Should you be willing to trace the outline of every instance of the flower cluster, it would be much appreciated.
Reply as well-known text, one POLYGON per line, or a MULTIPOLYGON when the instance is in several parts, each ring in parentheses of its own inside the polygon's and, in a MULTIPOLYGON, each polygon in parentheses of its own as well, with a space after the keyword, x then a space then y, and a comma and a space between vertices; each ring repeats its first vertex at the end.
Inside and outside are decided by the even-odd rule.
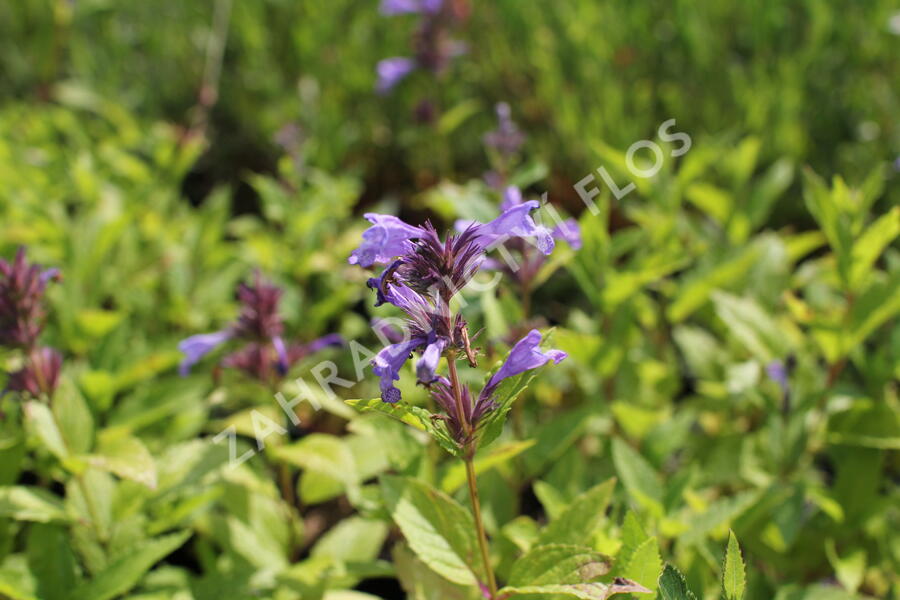
POLYGON ((0 258, 0 345, 23 352, 26 359, 22 368, 10 374, 3 393, 12 392, 24 393, 36 397, 43 395, 52 396, 57 386, 63 357, 56 349, 39 346, 39 339, 46 317, 43 301, 47 283, 59 278, 58 269, 44 269, 40 266, 26 262, 26 250, 20 247, 12 263, 0 258))
POLYGON ((303 358, 328 346, 343 345, 343 340, 338 334, 331 334, 306 344, 286 343, 283 338, 284 326, 278 310, 283 290, 266 281, 257 271, 253 285, 242 283, 238 286, 237 295, 241 308, 237 321, 220 331, 192 336, 179 343, 179 350, 186 355, 180 366, 181 375, 187 375, 193 365, 215 349, 231 340, 243 341, 243 346, 224 357, 221 363, 223 367, 237 369, 262 382, 270 382, 274 379, 285 375, 291 366, 303 358))
POLYGON ((379 93, 386 94, 416 69, 426 70, 436 75, 441 75, 447 69, 453 58, 464 52, 464 46, 452 37, 453 30, 468 17, 468 6, 466 0, 383 0, 380 9, 384 16, 393 16, 405 14, 420 14, 420 23, 413 36, 413 57, 392 57, 381 60, 376 67, 378 79, 376 87, 379 93))
MULTIPOLYGON (((560 351, 542 352, 539 348, 540 332, 532 331, 514 346, 506 362, 489 380, 475 401, 468 389, 460 385, 456 373, 457 356, 465 356, 472 367, 476 366, 476 353, 471 344, 466 320, 452 309, 451 301, 487 261, 486 252, 506 241, 528 238, 545 254, 549 254, 554 247, 553 237, 547 229, 535 223, 529 213, 539 205, 535 200, 511 206, 490 223, 471 223, 458 234, 448 234, 443 242, 430 222, 420 226, 410 225, 393 216, 369 213, 364 216, 373 224, 363 234, 362 244, 350 256, 349 263, 368 267, 377 263, 387 265, 380 275, 369 280, 368 284, 377 294, 376 305, 389 303, 401 309, 407 316, 406 331, 388 336, 391 342, 373 358, 373 371, 380 379, 381 397, 384 402, 395 403, 401 399, 401 392, 395 385, 404 364, 415 354, 419 355, 415 370, 418 382, 429 387, 436 402, 445 411, 449 430, 458 442, 466 444, 481 418, 494 407, 493 395, 502 380, 551 361, 558 362, 566 356, 560 351), (450 371, 450 378, 437 374, 441 357, 446 358, 450 371)), ((383 332, 386 328, 379 323, 376 327, 383 332)))

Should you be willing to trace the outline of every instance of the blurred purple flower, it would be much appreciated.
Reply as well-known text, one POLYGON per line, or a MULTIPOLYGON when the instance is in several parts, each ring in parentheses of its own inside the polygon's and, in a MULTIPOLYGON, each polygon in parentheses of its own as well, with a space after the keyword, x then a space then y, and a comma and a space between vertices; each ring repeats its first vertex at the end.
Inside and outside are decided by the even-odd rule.
POLYGON ((786 392, 789 388, 789 379, 788 370, 785 364, 779 360, 775 360, 766 365, 766 372, 769 378, 780 386, 783 392, 786 392))
POLYGON ((509 105, 504 102, 496 104, 496 112, 498 120, 498 128, 485 134, 483 139, 485 145, 496 150, 503 156, 508 157, 516 153, 521 147, 525 141, 525 137, 511 117, 511 111, 509 105))
POLYGON ((381 94, 386 94, 392 90, 396 85, 410 74, 416 68, 416 63, 413 59, 405 57, 393 57, 384 59, 378 62, 376 69, 378 78, 376 85, 376 90, 381 94))
POLYGON ((435 14, 441 11, 443 0, 382 0, 380 7, 380 12, 386 16, 392 16, 404 14, 413 14, 424 13, 435 14))
POLYGON ((43 269, 40 265, 30 264, 26 261, 26 249, 20 246, 12 263, 0 258, 0 345, 27 350, 34 346, 43 328, 46 315, 43 305, 43 299, 47 282, 59 278, 59 271, 55 269, 43 269))
POLYGON ((186 376, 194 364, 221 345, 233 340, 240 340, 245 343, 241 348, 225 356, 221 362, 222 366, 238 369, 261 381, 270 381, 273 375, 284 376, 292 365, 304 357, 328 346, 341 345, 344 341, 338 334, 330 334, 307 344, 287 343, 283 337, 284 324, 278 311, 282 290, 264 279, 258 270, 252 286, 242 282, 238 287, 237 296, 241 307, 239 315, 234 324, 221 331, 191 336, 179 343, 178 348, 185 356, 178 368, 182 376, 186 376))
POLYGON ((27 394, 37 399, 40 395, 52 396, 57 387, 62 363, 62 355, 54 349, 47 347, 33 349, 28 355, 26 364, 23 368, 10 374, 6 387, 0 394, 0 398, 8 392, 15 392, 27 394))
POLYGON ((217 332, 204 334, 200 334, 189 337, 179 343, 178 348, 185 356, 179 366, 179 373, 183 376, 188 375, 192 366, 198 362, 206 355, 233 337, 233 333, 227 330, 217 332))

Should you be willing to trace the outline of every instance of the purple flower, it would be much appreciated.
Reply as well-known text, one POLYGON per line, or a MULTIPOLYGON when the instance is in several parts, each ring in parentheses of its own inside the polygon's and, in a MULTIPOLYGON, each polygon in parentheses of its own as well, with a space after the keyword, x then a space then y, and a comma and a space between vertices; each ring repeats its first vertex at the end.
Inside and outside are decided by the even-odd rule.
POLYGON ((504 102, 496 104, 496 112, 498 120, 498 126, 496 130, 489 132, 484 135, 484 141, 485 145, 498 151, 502 155, 506 157, 510 156, 516 153, 525 141, 525 137, 511 117, 511 111, 509 105, 504 102))
POLYGON ((503 199, 501 203, 501 211, 504 212, 522 204, 523 200, 522 194, 520 188, 516 186, 510 185, 505 188, 503 192, 503 199))
POLYGON ((27 263, 25 248, 20 246, 12 263, 0 258, 0 345, 27 350, 35 345, 42 330, 46 316, 43 304, 45 289, 48 282, 59 278, 59 271, 55 269, 43 269, 39 265, 27 263))
POLYGON ((307 344, 287 343, 283 337, 284 324, 279 313, 279 305, 283 290, 265 280, 257 270, 253 285, 242 283, 238 286, 237 295, 241 308, 236 322, 221 331, 192 336, 182 341, 178 347, 185 356, 180 365, 179 370, 182 376, 186 376, 194 364, 218 347, 233 339, 245 342, 243 346, 222 358, 222 366, 240 370, 260 381, 269 382, 276 376, 284 376, 292 365, 303 358, 328 346, 341 345, 344 340, 337 334, 328 335, 307 344))
POLYGON ((541 351, 539 347, 542 337, 538 330, 531 330, 528 334, 516 343, 511 350, 506 360, 499 370, 491 376, 480 395, 483 400, 489 398, 503 380, 544 365, 552 360, 556 365, 568 356, 565 352, 558 350, 541 351))
POLYGON ((392 383, 400 378, 399 372, 414 350, 425 343, 425 339, 421 337, 415 337, 408 340, 387 346, 378 353, 373 360, 373 373, 380 377, 381 398, 384 402, 395 403, 401 399, 401 392, 392 383))
POLYGON ((182 376, 186 376, 190 371, 191 367, 198 362, 206 355, 219 346, 223 344, 233 336, 232 332, 227 330, 211 333, 194 335, 180 342, 178 346, 179 350, 187 356, 180 362, 179 371, 182 376))
POLYGON ((425 384, 431 383, 437 379, 436 373, 439 362, 444 350, 448 343, 446 339, 437 338, 432 342, 428 344, 416 366, 417 380, 425 384))
POLYGON ((376 90, 381 94, 385 94, 392 90, 396 85, 410 74, 416 68, 416 63, 413 59, 405 57, 393 57, 379 61, 376 68, 378 79, 376 86, 376 90))
POLYGON ((554 228, 551 233, 555 239, 564 241, 574 250, 579 250, 582 245, 581 232, 580 227, 577 221, 573 219, 568 219, 561 223, 554 228))
POLYGON ((380 12, 386 16, 392 16, 404 14, 413 14, 424 13, 435 14, 441 11, 443 0, 382 0, 380 7, 380 12))
POLYGON ((785 364, 779 360, 775 360, 766 365, 766 372, 769 378, 775 382, 781 387, 782 391, 786 392, 789 388, 788 370, 785 364))
POLYGON ((540 206, 538 201, 531 200, 510 207, 498 217, 490 222, 479 227, 477 233, 480 244, 487 248, 498 245, 511 238, 534 238, 538 248, 543 254, 548 255, 552 252, 555 244, 550 231, 545 227, 536 224, 529 213, 540 206))
POLYGON ((28 355, 26 365, 21 369, 10 374, 6 387, 0 394, 0 398, 8 392, 16 392, 29 395, 37 399, 40 395, 52 396, 57 387, 62 363, 62 355, 54 349, 46 347, 33 349, 28 355))
POLYGON ((373 225, 363 232, 363 241, 359 248, 353 251, 348 261, 351 264, 358 264, 364 267, 368 267, 375 263, 388 263, 395 257, 405 254, 410 249, 409 240, 421 237, 424 233, 423 228, 413 226, 406 223, 394 216, 374 213, 367 213, 363 216, 373 225))

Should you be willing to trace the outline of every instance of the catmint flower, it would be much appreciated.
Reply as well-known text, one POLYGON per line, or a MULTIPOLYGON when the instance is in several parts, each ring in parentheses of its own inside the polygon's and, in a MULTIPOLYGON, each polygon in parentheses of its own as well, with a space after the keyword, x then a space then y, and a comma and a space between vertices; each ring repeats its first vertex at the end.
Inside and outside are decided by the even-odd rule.
POLYGON ((28 349, 34 346, 42 330, 46 314, 42 304, 47 282, 59 279, 59 271, 55 269, 43 269, 40 265, 26 263, 26 249, 19 248, 12 263, 0 258, 0 345, 12 348, 28 349))
POLYGON ((369 279, 368 286, 377 292, 376 305, 389 303, 401 309, 407 315, 407 337, 386 346, 373 360, 373 371, 379 376, 382 400, 396 403, 402 396, 393 383, 400 378, 400 370, 414 352, 422 354, 415 365, 418 381, 427 385, 437 380, 436 370, 441 356, 449 349, 462 350, 473 365, 474 361, 465 320, 450 310, 450 301, 471 279, 481 267, 490 248, 511 238, 523 236, 536 238, 542 251, 550 252, 554 245, 549 231, 536 225, 529 213, 539 205, 534 201, 516 205, 488 224, 473 224, 457 235, 449 235, 442 241, 432 225, 412 226, 393 216, 373 214, 364 215, 373 225, 363 233, 363 242, 348 259, 351 264, 370 266, 377 263, 389 265, 379 276, 369 279))
POLYGON ((306 344, 286 343, 283 337, 284 325, 278 310, 282 292, 280 288, 264 280, 258 271, 253 285, 242 283, 238 286, 237 295, 241 308, 237 320, 227 328, 216 332, 191 336, 179 344, 179 350, 186 355, 179 367, 181 375, 187 375, 193 365, 215 349, 232 340, 245 342, 242 347, 224 357, 222 366, 240 370, 261 381, 269 381, 273 373, 282 376, 299 360, 328 346, 340 345, 344 342, 338 334, 332 334, 306 344))
POLYGON ((515 154, 525 142, 525 135, 519 129, 516 123, 512 120, 510 106, 504 102, 496 104, 496 112, 498 120, 498 128, 485 134, 483 140, 485 145, 499 152, 503 157, 507 158, 515 154))
POLYGON ((417 68, 439 75, 446 71, 453 58, 465 53, 465 46, 452 38, 452 30, 467 18, 466 3, 461 1, 427 0, 383 0, 380 7, 381 13, 386 16, 413 14, 419 15, 420 19, 419 25, 414 34, 412 43, 413 57, 394 57, 380 60, 376 68, 377 77, 376 90, 385 95, 417 68))
POLYGON ((381 94, 386 94, 391 91, 394 87, 404 79, 416 68, 416 64, 413 59, 406 57, 393 57, 379 61, 376 68, 378 79, 376 85, 377 91, 381 94))
POLYGON ((550 362, 557 364, 569 356, 564 351, 555 350, 542 351, 539 347, 542 337, 539 331, 533 330, 513 346, 505 362, 490 378, 474 403, 466 386, 461 387, 461 403, 464 414, 460 415, 456 400, 453 395, 450 383, 446 378, 440 377, 430 389, 432 397, 447 415, 446 421, 451 434, 460 445, 465 445, 467 432, 464 424, 469 424, 469 434, 477 429, 480 420, 496 407, 494 395, 499 385, 503 380, 542 366, 550 362))
POLYGON ((26 363, 21 369, 10 374, 6 387, 0 395, 4 395, 8 392, 16 392, 29 395, 35 398, 45 395, 49 397, 53 395, 57 387, 62 364, 62 355, 54 349, 47 347, 34 348, 28 355, 26 363))
MULTIPOLYGON (((493 260, 485 261, 484 268, 501 270, 527 288, 546 261, 544 257, 553 249, 556 240, 563 240, 574 250, 580 249, 582 245, 580 227, 575 219, 566 219, 551 230, 543 226, 535 226, 541 233, 535 237, 535 244, 540 252, 535 252, 531 244, 522 239, 512 239, 506 244, 507 248, 518 253, 518 260, 506 261, 493 260)), ((536 200, 524 201, 520 189, 516 186, 507 186, 503 191, 501 206, 502 214, 491 223, 500 224, 505 215, 515 215, 524 211, 528 212, 540 205, 536 200)), ((473 222, 459 219, 454 225, 458 231, 472 226, 473 222)))
POLYGON ((541 333, 537 330, 532 330, 514 345, 502 366, 491 376, 481 393, 481 399, 489 399, 503 380, 542 366, 551 361, 557 364, 569 356, 565 351, 556 350, 541 351, 539 346, 542 339, 541 333))

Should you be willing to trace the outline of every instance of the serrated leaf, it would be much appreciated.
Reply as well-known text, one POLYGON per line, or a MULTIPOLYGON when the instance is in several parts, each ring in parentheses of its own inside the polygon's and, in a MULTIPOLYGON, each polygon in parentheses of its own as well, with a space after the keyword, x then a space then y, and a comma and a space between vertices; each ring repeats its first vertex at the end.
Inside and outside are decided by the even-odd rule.
POLYGON ((613 478, 594 487, 580 495, 565 509, 559 517, 551 522, 544 530, 539 539, 539 544, 582 544, 588 542, 594 531, 605 517, 605 512, 611 498, 615 485, 617 481, 613 478))
POLYGON ((506 598, 511 595, 522 594, 558 594, 577 598, 581 600, 605 600, 617 594, 634 593, 649 593, 653 592, 636 583, 625 579, 617 578, 612 584, 596 583, 577 584, 567 585, 547 585, 514 587, 510 586, 502 588, 499 592, 500 598, 506 598))
POLYGON ((130 552, 112 563, 95 577, 74 590, 70 600, 108 600, 124 594, 136 586, 153 565, 181 546, 191 535, 190 531, 186 531, 143 542, 130 552))
POLYGON ((428 432, 446 451, 455 456, 461 456, 461 448, 451 437, 445 425, 439 419, 435 419, 429 411, 423 408, 400 403, 394 404, 383 402, 380 398, 366 400, 354 399, 344 401, 361 412, 376 412, 386 415, 422 431, 428 432))
POLYGON ((662 570, 662 562, 659 553, 658 541, 651 537, 639 544, 632 554, 623 572, 624 576, 644 585, 650 589, 655 590, 657 580, 662 570))
POLYGON ((742 600, 745 590, 746 582, 745 567, 738 542, 734 533, 730 530, 723 572, 723 586, 727 600, 742 600))
POLYGON ((685 579, 678 569, 671 565, 666 566, 658 581, 658 592, 660 600, 697 600, 696 596, 688 589, 685 579))
POLYGON ((533 547, 529 552, 517 560, 512 566, 508 580, 509 586, 533 586, 553 584, 568 584, 583 583, 609 572, 611 565, 611 559, 587 547, 563 544, 548 544, 533 547))
POLYGON ((478 580, 472 568, 477 556, 474 521, 469 511, 445 494, 418 480, 394 476, 383 476, 380 482, 386 506, 393 519, 403 533, 410 547, 421 560, 437 573, 455 583, 474 586, 478 580))
POLYGON ((728 531, 728 548, 725 552, 725 567, 722 572, 722 583, 725 590, 725 597, 729 600, 741 600, 744 596, 744 589, 747 584, 747 578, 744 566, 744 560, 741 556, 741 548, 738 544, 733 531, 728 531))
POLYGON ((514 402, 528 386, 541 368, 537 368, 503 380, 498 386, 492 397, 496 407, 485 416, 479 425, 479 429, 481 437, 479 443, 481 447, 486 446, 496 439, 502 432, 506 417, 514 402))

